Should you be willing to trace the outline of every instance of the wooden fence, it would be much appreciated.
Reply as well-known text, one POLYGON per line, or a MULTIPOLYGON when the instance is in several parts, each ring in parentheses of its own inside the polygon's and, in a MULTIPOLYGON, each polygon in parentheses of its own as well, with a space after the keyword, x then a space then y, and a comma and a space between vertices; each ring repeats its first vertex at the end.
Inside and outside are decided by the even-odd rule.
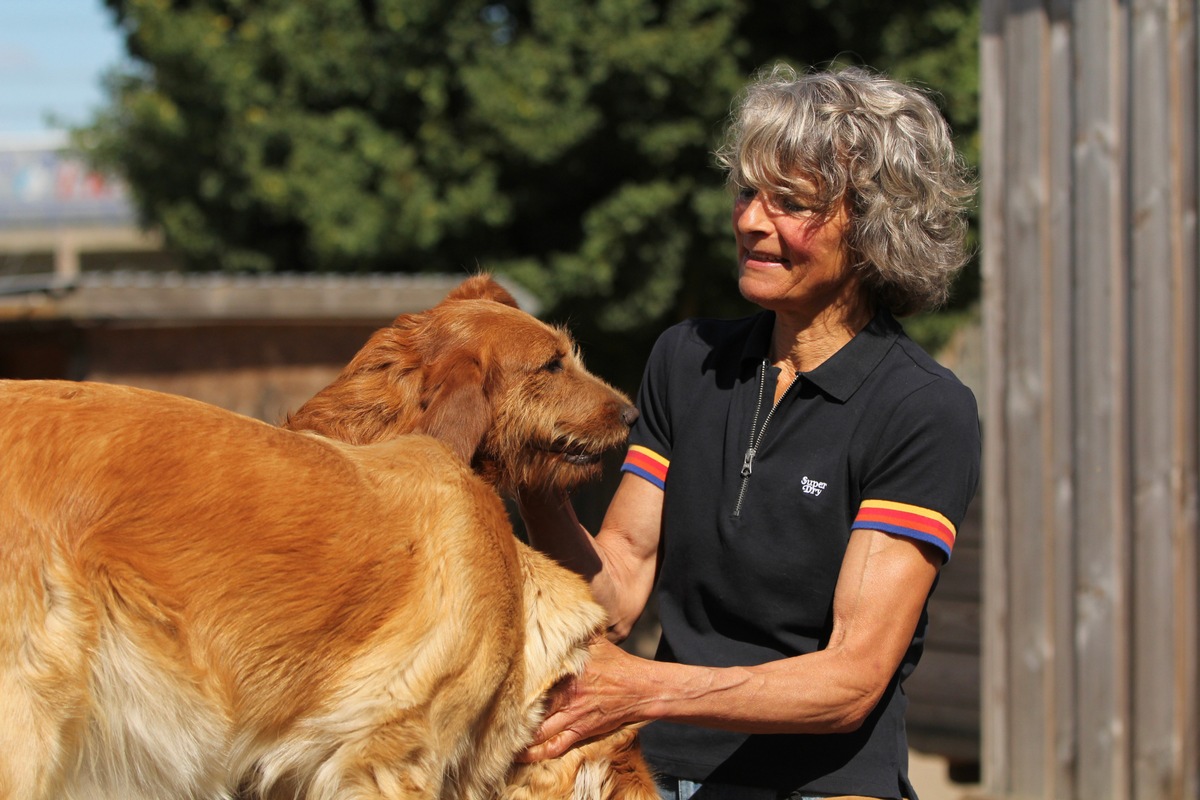
POLYGON ((1200 336, 1197 299, 1198 83, 1197 0, 983 0, 983 249, 985 284, 986 397, 984 498, 983 767, 985 789, 995 798, 1194 800, 1200 797, 1200 549, 1197 517, 1200 336))

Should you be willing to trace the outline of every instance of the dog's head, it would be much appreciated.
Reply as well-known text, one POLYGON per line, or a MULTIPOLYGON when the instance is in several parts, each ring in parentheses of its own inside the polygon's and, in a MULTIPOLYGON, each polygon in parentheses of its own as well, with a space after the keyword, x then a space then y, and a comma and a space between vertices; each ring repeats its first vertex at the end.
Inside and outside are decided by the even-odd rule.
POLYGON ((522 487, 554 487, 567 489, 599 475, 602 454, 623 444, 637 413, 627 397, 587 371, 569 334, 520 310, 512 295, 486 274, 467 279, 432 310, 399 316, 390 327, 377 331, 336 380, 287 419, 286 427, 313 431, 356 444, 385 440, 408 432, 424 433, 442 440, 499 489, 511 493, 522 487))

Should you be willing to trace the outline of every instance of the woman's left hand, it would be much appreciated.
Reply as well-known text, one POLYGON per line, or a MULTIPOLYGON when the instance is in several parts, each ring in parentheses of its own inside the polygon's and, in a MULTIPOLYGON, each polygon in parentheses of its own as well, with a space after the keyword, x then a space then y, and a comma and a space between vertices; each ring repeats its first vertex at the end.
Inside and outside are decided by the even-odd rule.
POLYGON ((605 639, 598 639, 589 646, 591 657, 585 672, 562 683, 551 693, 548 714, 535 735, 535 743, 516 758, 521 762, 532 762, 557 757, 578 743, 612 731, 626 724, 646 720, 638 711, 649 699, 639 696, 634 687, 641 683, 635 678, 653 663, 629 654, 605 639))

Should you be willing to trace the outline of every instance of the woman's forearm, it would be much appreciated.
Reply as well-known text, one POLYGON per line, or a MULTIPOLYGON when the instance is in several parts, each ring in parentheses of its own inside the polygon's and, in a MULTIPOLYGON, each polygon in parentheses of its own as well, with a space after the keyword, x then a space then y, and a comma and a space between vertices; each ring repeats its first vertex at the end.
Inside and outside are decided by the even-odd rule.
POLYGON ((638 684, 646 701, 638 706, 645 719, 661 719, 746 733, 840 733, 855 730, 875 707, 887 682, 857 671, 849 664, 840 664, 837 653, 822 652, 751 667, 713 668, 645 661, 638 684))
POLYGON ((608 643, 593 643, 590 669, 565 687, 554 703, 556 710, 544 721, 539 742, 524 754, 528 761, 558 756, 578 742, 625 725, 660 719, 746 733, 842 733, 858 728, 874 706, 887 683, 855 669, 843 656, 826 652, 796 657, 760 666, 716 668, 656 662, 633 656, 608 643))

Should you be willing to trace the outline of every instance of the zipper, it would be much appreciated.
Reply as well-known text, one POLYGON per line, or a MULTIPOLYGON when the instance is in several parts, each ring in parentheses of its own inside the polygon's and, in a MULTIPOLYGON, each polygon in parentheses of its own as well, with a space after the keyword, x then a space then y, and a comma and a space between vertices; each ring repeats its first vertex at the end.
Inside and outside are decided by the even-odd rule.
POLYGON ((766 430, 774 412, 800 376, 799 371, 794 375, 778 402, 773 403, 763 420, 762 427, 758 428, 758 422, 762 407, 765 390, 765 378, 768 366, 768 360, 764 358, 760 375, 760 382, 757 402, 752 422, 747 450, 744 455, 741 470, 741 482, 738 495, 733 514, 735 518, 740 516, 750 477, 752 473, 754 460, 760 447, 766 430))

